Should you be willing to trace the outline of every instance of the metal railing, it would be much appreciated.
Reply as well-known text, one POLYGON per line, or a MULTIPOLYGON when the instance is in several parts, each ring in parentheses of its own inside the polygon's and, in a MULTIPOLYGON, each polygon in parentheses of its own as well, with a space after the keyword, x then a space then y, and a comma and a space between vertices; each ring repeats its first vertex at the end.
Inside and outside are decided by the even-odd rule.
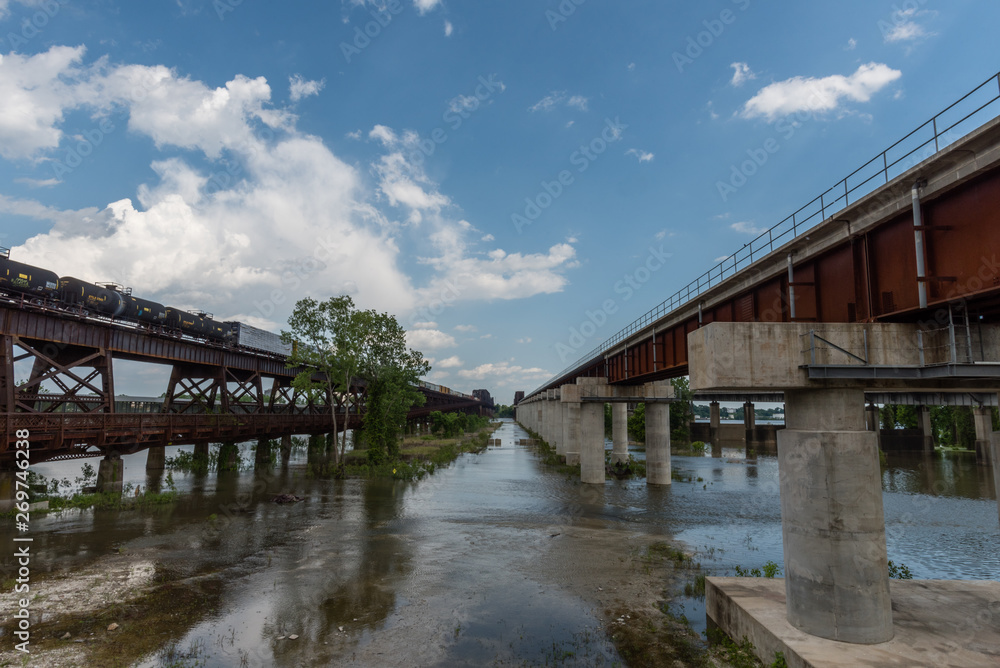
POLYGON ((831 217, 924 160, 936 154, 973 130, 1000 115, 995 107, 986 118, 975 118, 1000 99, 1000 72, 998 72, 812 200, 767 230, 585 355, 533 391, 531 396, 555 380, 567 375, 667 315, 687 304, 704 292, 720 284, 769 254, 782 245, 827 219, 827 210, 832 211, 831 217), (967 129, 958 127, 972 125, 973 118, 976 125, 967 129), (954 113, 959 116, 957 120, 950 117, 954 113))

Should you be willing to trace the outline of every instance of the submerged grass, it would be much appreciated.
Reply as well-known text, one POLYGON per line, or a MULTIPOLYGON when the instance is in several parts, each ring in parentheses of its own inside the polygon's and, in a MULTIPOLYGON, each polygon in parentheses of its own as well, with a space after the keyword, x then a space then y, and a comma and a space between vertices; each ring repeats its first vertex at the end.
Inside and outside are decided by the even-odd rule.
POLYGON ((419 479, 434 472, 437 468, 446 466, 465 453, 477 453, 483 451, 488 445, 490 437, 499 425, 492 424, 475 432, 455 438, 429 440, 425 437, 408 438, 402 443, 399 460, 375 465, 368 463, 366 450, 359 450, 346 453, 343 471, 343 477, 371 479, 376 478, 389 478, 401 480, 410 480, 419 479))

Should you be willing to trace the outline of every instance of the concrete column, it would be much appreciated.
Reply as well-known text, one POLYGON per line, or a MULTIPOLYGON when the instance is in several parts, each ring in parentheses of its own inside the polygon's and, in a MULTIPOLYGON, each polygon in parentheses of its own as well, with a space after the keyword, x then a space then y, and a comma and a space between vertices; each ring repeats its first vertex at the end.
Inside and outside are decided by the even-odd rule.
POLYGON ((552 398, 550 402, 551 420, 550 444, 555 450, 557 454, 561 451, 561 443, 563 435, 563 426, 562 428, 563 416, 562 405, 560 399, 560 390, 551 390, 552 398))
POLYGON ((992 460, 991 453, 990 441, 992 430, 992 408, 989 406, 982 406, 973 408, 974 414, 974 421, 976 433, 976 441, 975 448, 976 450, 977 462, 983 465, 990 465, 992 460))
POLYGON ((566 463, 572 465, 578 464, 580 460, 581 442, 581 402, 565 402, 563 406, 563 426, 562 453, 566 458, 566 463))
POLYGON ((108 454, 100 461, 98 470, 96 486, 98 492, 121 493, 123 489, 124 467, 123 463, 119 455, 115 454, 108 454))
POLYGON ((281 460, 283 465, 287 465, 289 460, 292 447, 292 439, 291 435, 284 435, 281 440, 281 460))
POLYGON ((200 443, 195 445, 194 450, 194 455, 196 459, 199 459, 204 462, 207 462, 209 455, 209 443, 200 443))
POLYGON ((555 421, 554 432, 555 448, 557 455, 561 455, 565 453, 565 434, 566 408, 558 398, 553 404, 554 412, 556 417, 555 421))
POLYGON ((710 403, 710 440, 712 445, 716 446, 719 441, 721 423, 720 406, 719 402, 714 401, 710 403))
POLYGON ((750 448, 754 443, 755 422, 754 404, 748 401, 743 404, 744 414, 745 440, 745 445, 750 448))
POLYGON ((863 390, 786 390, 786 429, 778 431, 778 447, 787 612, 789 623, 806 633, 838 641, 865 644, 883 643, 893 637, 885 532, 877 439, 872 432, 865 430, 863 390))
POLYGON ((628 412, 628 404, 624 402, 611 403, 612 411, 612 441, 613 443, 612 464, 627 462, 628 458, 628 434, 627 430, 628 412))
POLYGON ((149 471, 162 471, 165 467, 165 446, 154 446, 147 449, 146 470, 149 471))
POLYGON ((646 467, 647 485, 671 485, 670 434, 670 418, 669 403, 645 403, 646 467))
POLYGON ((923 453, 932 453, 934 448, 933 443, 933 430, 931 420, 930 407, 921 405, 917 407, 918 419, 918 423, 923 435, 923 453))
POLYGON ((271 452, 269 439, 265 438, 258 438, 257 447, 255 453, 255 466, 257 467, 270 465, 270 460, 271 452))
POLYGON ((599 402, 582 402, 581 410, 580 430, 581 434, 580 451, 581 481, 586 484, 605 484, 604 429, 604 404, 599 402))
POLYGON ((232 442, 221 443, 218 458, 218 471, 234 471, 238 470, 240 460, 239 449, 236 443, 232 442))

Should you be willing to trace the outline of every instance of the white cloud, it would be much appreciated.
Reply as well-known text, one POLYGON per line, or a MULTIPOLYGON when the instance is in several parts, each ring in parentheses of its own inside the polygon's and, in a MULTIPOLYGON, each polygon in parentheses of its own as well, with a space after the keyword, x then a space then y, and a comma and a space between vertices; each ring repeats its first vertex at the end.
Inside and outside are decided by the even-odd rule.
POLYGON ((628 64, 627 68, 630 72, 635 70, 636 69, 636 65, 634 62, 628 64))
POLYGON ((354 131, 346 133, 344 137, 354 140, 361 140, 362 133, 360 129, 354 131))
POLYGON ((452 356, 436 363, 435 367, 444 368, 454 368, 462 366, 465 363, 457 356, 452 356))
POLYGON ((325 79, 319 81, 311 80, 305 80, 300 74, 294 74, 290 79, 290 98, 292 102, 296 102, 306 97, 317 95, 325 86, 325 79))
POLYGON ((589 102, 588 98, 580 95, 574 95, 567 100, 566 104, 569 106, 574 107, 582 111, 587 111, 589 102))
POLYGON ((528 344, 532 342, 532 338, 528 337, 524 337, 524 338, 519 339, 518 338, 517 343, 522 344, 528 344))
POLYGON ((543 111, 548 112, 554 109, 567 98, 565 91, 554 91, 543 98, 529 108, 529 111, 534 112, 543 111))
POLYGON ((845 50, 851 51, 855 49, 857 45, 857 40, 854 38, 850 38, 845 48, 845 50))
POLYGON ((478 331, 477 327, 473 325, 459 325, 455 327, 455 330, 465 333, 473 333, 478 331))
POLYGON ((450 37, 453 34, 454 28, 453 24, 449 21, 445 19, 444 26, 444 33, 446 37, 450 37))
POLYGON ((495 240, 495 237, 491 234, 487 234, 480 238, 482 242, 491 242, 495 240))
POLYGON ((633 148, 626 151, 625 155, 631 155, 635 156, 640 163, 648 162, 652 162, 656 156, 653 153, 633 148))
POLYGON ((488 379, 507 380, 517 377, 518 380, 544 380, 550 378, 552 374, 546 370, 536 367, 527 368, 505 361, 494 363, 486 363, 469 370, 458 370, 458 376, 465 379, 484 380, 488 379))
POLYGON ((885 43, 908 42, 932 35, 916 20, 921 17, 933 15, 935 12, 921 11, 914 7, 905 9, 895 9, 891 16, 891 22, 882 21, 878 24, 885 43))
MULTIPOLYGON (((407 160, 420 136, 375 125, 368 134, 384 152, 370 165, 375 187, 367 186, 367 174, 337 157, 320 138, 297 131, 294 115, 273 106, 268 81, 237 74, 217 88, 162 66, 114 65, 105 58, 84 66, 84 48, 54 47, 36 56, 3 56, 0 69, 0 154, 10 159, 36 159, 39 172, 58 163, 50 157, 68 140, 61 127, 65 110, 88 111, 97 122, 111 112, 127 118, 129 132, 149 139, 169 153, 153 159, 147 181, 135 191, 78 211, 61 211, 38 202, 0 197, 0 210, 52 223, 48 231, 30 238, 16 251, 19 259, 87 280, 111 280, 133 287, 137 294, 182 308, 205 308, 221 318, 240 317, 259 326, 278 328, 297 298, 350 294, 361 307, 408 315, 458 290, 455 300, 513 299, 560 291, 567 284, 566 272, 577 265, 572 244, 557 244, 544 253, 508 253, 495 247, 487 257, 476 246, 484 236, 472 223, 450 215, 454 205, 427 176, 422 167, 407 160), (422 228, 412 231, 382 210, 380 202, 401 211, 404 219, 422 228), (417 260, 413 277, 404 270, 400 247, 417 260)), ((419 335, 432 345, 454 345, 454 337, 430 329, 419 335)), ((49 174, 32 175, 39 186, 50 185, 49 174)))
POLYGON ((406 331, 407 345, 419 351, 436 350, 453 347, 457 345, 456 340, 450 335, 435 329, 417 329, 406 331))
POLYGON ((757 227, 753 222, 745 221, 740 221, 730 225, 730 229, 739 233, 752 235, 756 236, 766 231, 766 228, 757 227))
POLYGON ((730 66, 734 71, 731 81, 730 80, 731 85, 738 87, 743 85, 748 80, 756 79, 756 74, 752 71, 747 63, 743 62, 733 62, 730 66))
POLYGON ((437 329, 439 325, 435 322, 431 321, 426 321, 422 322, 416 322, 411 325, 415 329, 437 329))
POLYGON ((414 0, 414 5, 417 9, 420 15, 424 15, 441 4, 441 0, 414 0))
POLYGON ((35 179, 26 177, 24 178, 19 178, 15 179, 15 182, 25 184, 33 188, 38 188, 51 187, 62 182, 56 178, 44 179, 35 179))
POLYGON ((886 65, 872 62, 862 65, 850 76, 836 75, 820 78, 794 77, 784 81, 772 83, 762 89, 746 103, 741 113, 744 118, 763 117, 772 120, 797 112, 825 113, 836 110, 845 100, 866 102, 877 92, 900 77, 902 72, 890 68, 886 65))

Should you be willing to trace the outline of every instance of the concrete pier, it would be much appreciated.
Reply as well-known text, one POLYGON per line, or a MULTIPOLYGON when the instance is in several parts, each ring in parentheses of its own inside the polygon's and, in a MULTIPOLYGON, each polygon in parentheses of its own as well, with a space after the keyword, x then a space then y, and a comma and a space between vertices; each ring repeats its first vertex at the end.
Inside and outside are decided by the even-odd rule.
POLYGON ((239 469, 240 456, 238 444, 231 442, 221 444, 218 456, 218 471, 235 471, 239 469))
POLYGON ((255 452, 255 466, 257 467, 266 466, 270 464, 271 453, 270 440, 266 438, 258 438, 257 445, 255 452))
MULTIPOLYGON (((566 456, 569 464, 569 456, 570 452, 577 454, 579 453, 580 433, 581 405, 579 401, 575 402, 568 402, 562 399, 562 417, 563 437, 557 450, 557 454, 566 456)), ((560 393, 565 396, 564 392, 560 393)))
POLYGON ((975 446, 977 462, 983 465, 990 465, 992 460, 990 443, 992 431, 992 408, 989 406, 978 406, 973 409, 974 422, 976 433, 976 441, 975 446))
MULTIPOLYGON (((628 403, 611 403, 612 413, 612 441, 613 445, 612 460, 612 464, 626 462, 628 458, 628 403)), ((649 418, 647 413, 647 422, 649 418)))
POLYGON ((777 433, 787 609, 788 622, 809 634, 845 642, 868 644, 888 641, 893 635, 892 614, 886 565, 887 558, 877 437, 865 428, 863 390, 786 390, 786 429, 777 433))
POLYGON ((123 489, 124 465, 119 454, 113 453, 107 455, 100 460, 97 476, 96 486, 98 492, 121 493, 123 489))
POLYGON ((146 468, 147 471, 162 471, 165 467, 165 446, 153 446, 147 449, 146 468))
POLYGON ((0 512, 7 512, 15 507, 16 489, 16 470, 0 470, 0 512))
POLYGON ((292 447, 292 435, 287 435, 282 437, 281 442, 281 461, 283 466, 287 466, 289 461, 292 447))
POLYGON ((992 435, 991 447, 992 465, 998 508, 998 518, 1000 518, 1000 432, 994 432, 992 435))
POLYGON ((581 422, 580 426, 581 438, 580 451, 581 481, 586 484, 604 484, 605 480, 604 417, 604 404, 595 402, 582 402, 581 407, 581 422))
POLYGON ((646 463, 647 485, 670 485, 672 481, 671 476, 670 441, 670 406, 666 403, 645 403, 646 463))
POLYGON ((934 441, 930 410, 928 406, 921 405, 917 407, 918 425, 923 435, 923 453, 932 453, 934 448, 934 441))
POLYGON ((710 442, 713 448, 719 443, 721 423, 721 414, 719 402, 714 401, 710 403, 710 442))

